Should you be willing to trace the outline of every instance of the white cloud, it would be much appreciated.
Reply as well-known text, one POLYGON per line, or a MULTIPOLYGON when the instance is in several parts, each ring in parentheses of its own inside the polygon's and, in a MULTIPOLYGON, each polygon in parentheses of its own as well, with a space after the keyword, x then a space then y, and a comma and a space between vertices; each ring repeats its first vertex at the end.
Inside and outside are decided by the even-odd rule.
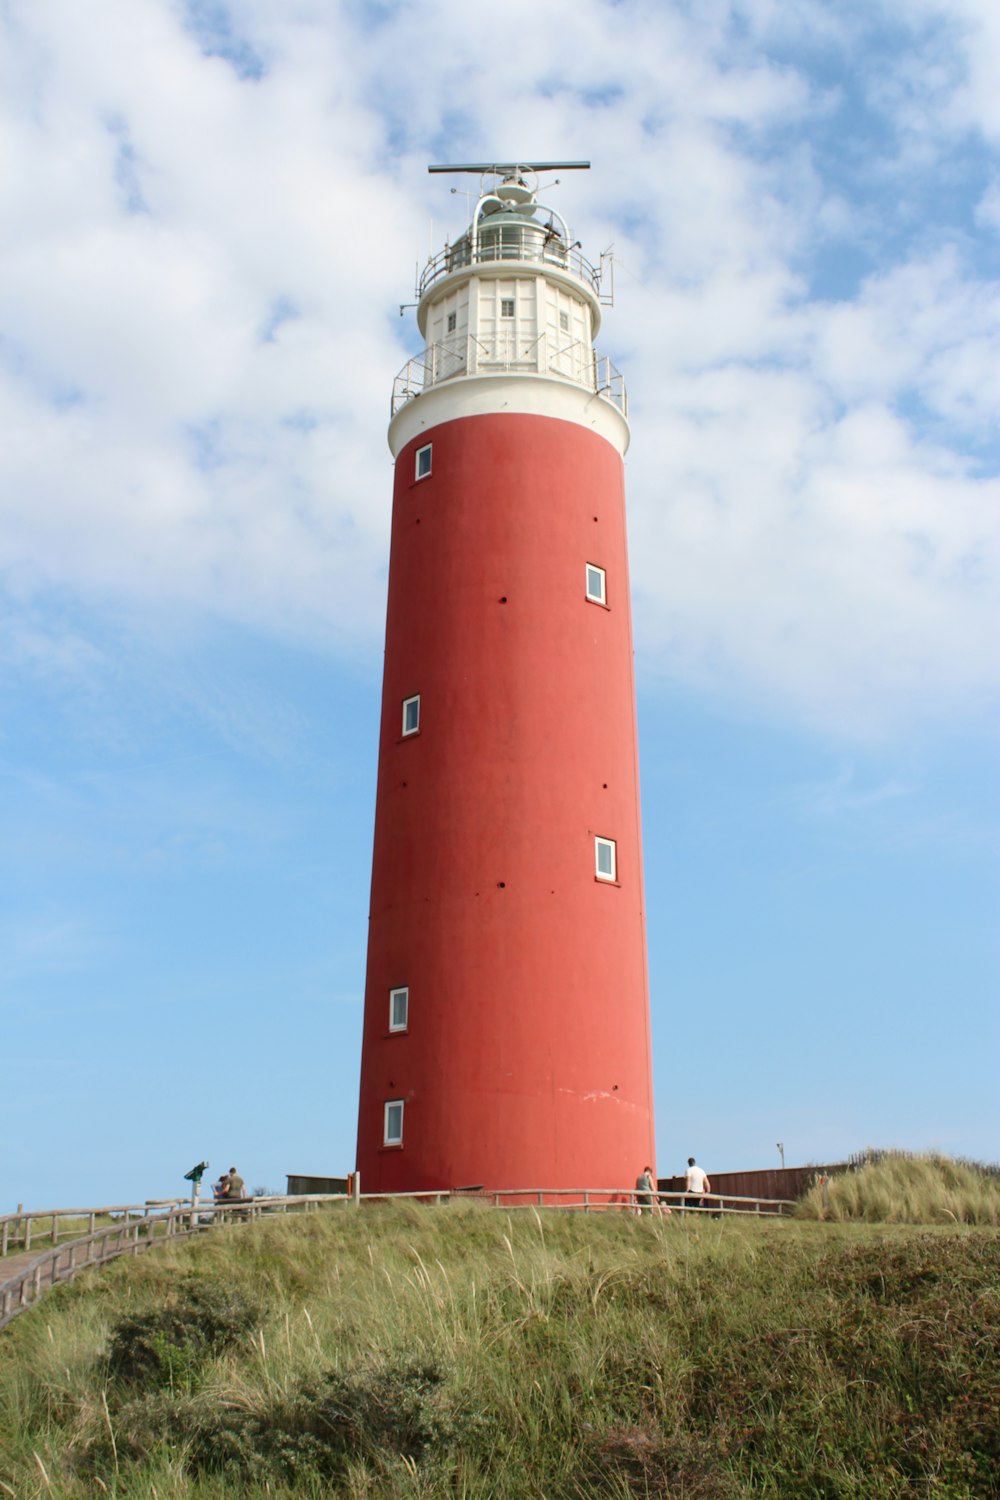
POLYGON ((947 60, 953 64, 947 79, 952 85, 941 94, 941 116, 956 129, 975 129, 991 142, 1000 138, 1000 99, 996 85, 1000 70, 1000 13, 992 0, 896 0, 892 8, 911 24, 922 15, 933 29, 932 37, 943 63, 947 60))
MULTIPOLYGON (((963 0, 954 19, 930 0, 914 11, 911 52, 866 57, 860 81, 888 131, 867 156, 858 137, 837 157, 844 91, 817 59, 845 57, 886 25, 909 25, 897 8, 837 13, 816 4, 675 8, 640 0, 508 6, 501 35, 484 36, 479 13, 449 0, 411 8, 249 2, 231 11, 227 41, 220 8, 139 0, 82 8, 64 0, 9 7, 0 124, 0 425, 0 574, 16 597, 56 588, 91 605, 199 611, 350 650, 379 640, 391 477, 383 433, 391 378, 416 343, 411 321, 394 318, 433 214, 432 244, 459 226, 464 202, 423 172, 428 160, 526 150, 596 158, 590 177, 567 175, 558 193, 592 257, 615 240, 620 298, 599 343, 620 352, 634 401, 629 487, 644 668, 758 699, 837 732, 884 734, 924 713, 976 711, 996 681, 984 651, 996 574, 995 415, 1000 377, 997 289, 969 268, 967 227, 913 225, 913 201, 927 201, 938 144, 912 104, 918 92, 942 129, 996 129, 983 66, 998 32, 989 7, 963 0), (857 291, 824 298, 811 291, 810 261, 832 241, 864 252, 857 291), (920 71, 943 48, 948 64, 926 87, 920 71), (880 173, 894 194, 871 198, 880 173)), ((992 225, 992 197, 978 186, 980 221, 992 225)))

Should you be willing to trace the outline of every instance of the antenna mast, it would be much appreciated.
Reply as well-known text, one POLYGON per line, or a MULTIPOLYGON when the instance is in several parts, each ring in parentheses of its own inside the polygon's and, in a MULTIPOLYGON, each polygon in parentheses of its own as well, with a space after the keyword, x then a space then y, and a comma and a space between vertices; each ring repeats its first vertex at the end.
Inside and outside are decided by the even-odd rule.
POLYGON ((556 162, 523 162, 495 162, 463 164, 437 164, 428 166, 428 173, 483 173, 510 174, 522 170, 537 172, 553 170, 581 170, 590 169, 590 161, 556 162))

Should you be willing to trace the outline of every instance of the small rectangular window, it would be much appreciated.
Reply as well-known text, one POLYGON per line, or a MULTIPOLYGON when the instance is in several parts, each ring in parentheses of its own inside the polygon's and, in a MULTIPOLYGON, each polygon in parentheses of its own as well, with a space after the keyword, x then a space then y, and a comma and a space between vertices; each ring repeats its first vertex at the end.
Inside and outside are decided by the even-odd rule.
POLYGON ((389 993, 390 1008, 389 1031, 402 1031, 408 1028, 408 986, 391 989, 389 993))
POLYGON ((500 314, 501 318, 514 318, 515 312, 515 302, 513 298, 502 298, 500 304, 500 314))
POLYGON ((402 732, 403 736, 414 734, 419 730, 420 710, 420 696, 416 695, 403 700, 402 711, 402 732))
POLYGON ((596 877, 601 880, 616 881, 616 841, 598 836, 595 840, 595 851, 596 877))
POLYGON ((569 314, 565 311, 560 311, 559 316, 560 327, 562 331, 569 332, 569 314))
POLYGON ((415 478, 420 479, 431 474, 432 454, 432 445, 428 444, 416 450, 415 469, 415 478))
POLYGON ((384 1131, 383 1142, 385 1146, 401 1145, 403 1141, 403 1125, 404 1101, 400 1100, 386 1101, 384 1108, 384 1131))
POLYGON ((605 570, 595 565, 588 563, 586 567, 586 598, 591 601, 606 604, 606 577, 605 570))
POLYGON ((447 317, 447 332, 455 331, 457 323, 457 314, 454 312, 450 312, 447 317))

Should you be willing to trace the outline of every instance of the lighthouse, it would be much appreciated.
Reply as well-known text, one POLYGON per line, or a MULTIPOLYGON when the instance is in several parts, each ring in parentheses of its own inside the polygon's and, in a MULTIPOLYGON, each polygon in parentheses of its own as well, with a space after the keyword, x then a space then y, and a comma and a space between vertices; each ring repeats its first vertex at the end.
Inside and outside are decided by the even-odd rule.
POLYGON ((468 227, 427 263, 418 282, 417 324, 426 347, 394 381, 388 437, 395 464, 356 1161, 365 1193, 482 1187, 489 1190, 624 1188, 655 1158, 637 743, 623 464, 629 437, 624 381, 594 346, 604 305, 602 278, 539 183, 539 174, 588 166, 578 163, 473 163, 428 170, 478 175, 479 193, 468 227))

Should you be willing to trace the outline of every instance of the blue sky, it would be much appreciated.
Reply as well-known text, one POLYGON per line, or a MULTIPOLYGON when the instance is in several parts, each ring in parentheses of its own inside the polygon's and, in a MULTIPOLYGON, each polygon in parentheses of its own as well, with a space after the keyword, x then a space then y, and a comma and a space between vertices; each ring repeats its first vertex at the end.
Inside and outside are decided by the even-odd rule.
POLYGON ((789 1162, 830 1161, 870 1144, 998 1158, 997 594, 1000 371, 1000 14, 990 0, 823 3, 511 0, 490 32, 457 0, 413 4, 13 0, 0 11, 0 1011, 6 1103, 0 1146, 0 1209, 169 1194, 200 1156, 277 1189, 288 1171, 344 1172, 353 1159, 391 477, 385 430, 392 377, 419 345, 411 313, 414 267, 462 226, 466 202, 427 163, 523 156, 593 160, 552 192, 591 259, 614 246, 616 295, 597 342, 627 376, 634 443, 627 458, 660 1172, 696 1153, 711 1171, 789 1162))

